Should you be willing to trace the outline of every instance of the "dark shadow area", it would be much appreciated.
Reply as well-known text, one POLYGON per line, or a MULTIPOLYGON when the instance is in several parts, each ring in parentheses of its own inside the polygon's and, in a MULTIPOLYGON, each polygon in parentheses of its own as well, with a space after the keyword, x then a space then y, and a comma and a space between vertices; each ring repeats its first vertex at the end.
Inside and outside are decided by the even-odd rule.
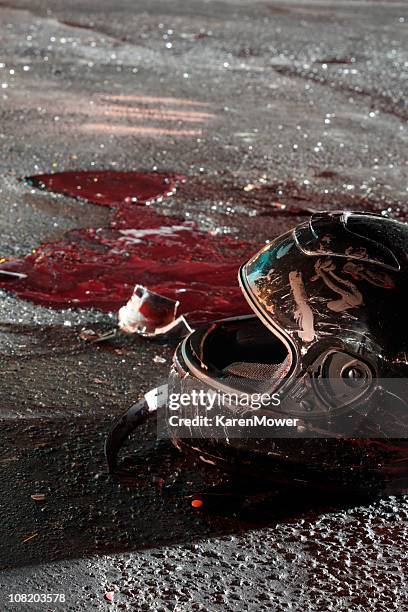
POLYGON ((1 454, 2 525, 1 529, 0 562, 3 569, 71 558, 135 550, 163 545, 189 543, 202 538, 240 533, 249 529, 273 525, 277 522, 290 521, 301 515, 334 511, 361 502, 361 499, 323 494, 313 491, 269 486, 250 482, 199 466, 175 449, 166 441, 157 441, 154 421, 129 444, 131 451, 125 460, 129 476, 120 480, 110 477, 106 471, 103 452, 104 438, 111 424, 109 419, 94 417, 71 420, 4 420, 2 426, 3 450, 1 454), (192 508, 192 500, 202 500, 200 509, 192 508), (43 501, 32 499, 32 495, 45 496, 43 501))

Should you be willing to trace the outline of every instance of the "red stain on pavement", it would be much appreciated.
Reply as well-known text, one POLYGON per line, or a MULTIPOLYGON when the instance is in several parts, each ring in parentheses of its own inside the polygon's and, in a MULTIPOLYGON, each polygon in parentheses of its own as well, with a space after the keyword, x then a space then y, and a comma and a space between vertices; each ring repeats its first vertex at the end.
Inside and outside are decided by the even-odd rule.
POLYGON ((162 295, 180 301, 179 314, 189 314, 192 322, 196 323, 228 315, 247 313, 248 307, 238 286, 237 275, 238 266, 256 251, 258 245, 225 236, 216 236, 199 231, 193 222, 170 216, 158 214, 149 204, 170 196, 184 179, 181 175, 152 173, 98 171, 94 172, 68 172, 30 177, 27 181, 36 187, 82 199, 94 204, 110 207, 114 211, 108 227, 72 230, 67 232, 61 241, 43 244, 24 258, 5 261, 0 265, 0 269, 27 275, 27 278, 0 277, 0 287, 6 288, 20 297, 42 305, 58 308, 76 307, 115 311, 130 298, 135 284, 141 284, 162 295))
POLYGON ((103 170, 97 171, 64 172, 53 174, 43 174, 29 177, 25 180, 33 186, 44 190, 62 194, 75 198, 79 198, 98 205, 112 207, 134 203, 144 204, 162 197, 168 197, 174 193, 178 184, 185 179, 181 174, 148 173, 131 171, 127 172, 103 170))

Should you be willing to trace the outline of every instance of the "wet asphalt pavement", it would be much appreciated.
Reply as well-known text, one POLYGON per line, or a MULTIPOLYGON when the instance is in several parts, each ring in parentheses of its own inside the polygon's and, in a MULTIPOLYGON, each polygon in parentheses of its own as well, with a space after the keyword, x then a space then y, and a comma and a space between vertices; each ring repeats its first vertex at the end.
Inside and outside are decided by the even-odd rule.
MULTIPOLYGON (((168 210, 191 216, 204 228, 260 241, 273 237, 306 217, 298 209, 347 208, 382 211, 403 220, 408 215, 406 147, 407 8, 405 2, 230 2, 37 1, 0 1, 0 198, 1 256, 23 256, 42 241, 59 238, 68 228, 106 226, 109 210, 28 188, 17 178, 50 171, 103 169, 172 171, 188 174, 195 189, 183 189, 167 204, 168 210), (276 199, 287 206, 284 211, 264 212, 276 199), (251 203, 247 198, 265 184, 270 187, 251 203)), ((382 611, 406 609, 408 503, 402 496, 374 500, 321 497, 306 490, 249 491, 245 498, 214 496, 199 512, 190 508, 191 494, 204 490, 231 491, 223 475, 202 473, 163 441, 156 442, 154 429, 139 433, 132 443, 133 480, 119 482, 107 477, 102 445, 111 421, 152 386, 165 381, 173 346, 122 337, 107 345, 85 345, 78 336, 81 328, 110 329, 115 317, 95 311, 51 311, 0 292, 0 399, 2 439, 1 470, 0 609, 5 610, 248 610, 323 610, 382 611), (8 593, 65 593, 66 604, 9 604, 8 593), (44 502, 33 501, 31 494, 45 494, 44 502), (104 600, 104 593, 113 591, 113 604, 104 600)))

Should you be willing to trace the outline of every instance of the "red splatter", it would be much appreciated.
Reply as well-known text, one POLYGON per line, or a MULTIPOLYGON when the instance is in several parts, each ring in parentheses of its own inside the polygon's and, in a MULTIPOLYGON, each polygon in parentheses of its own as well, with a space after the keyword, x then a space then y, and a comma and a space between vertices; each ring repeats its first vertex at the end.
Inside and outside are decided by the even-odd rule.
POLYGON ((181 302, 179 313, 189 313, 193 323, 224 316, 249 312, 237 282, 237 271, 240 264, 256 251, 257 245, 225 236, 215 236, 199 231, 194 223, 156 213, 153 209, 141 204, 169 196, 183 179, 180 175, 168 175, 153 173, 99 171, 41 175, 27 179, 30 183, 45 189, 83 198, 93 203, 113 208, 115 212, 108 227, 73 230, 66 233, 62 241, 42 245, 31 254, 22 259, 10 260, 0 265, 0 269, 26 274, 27 278, 18 280, 0 276, 0 286, 8 289, 24 299, 55 308, 78 307, 86 308, 95 307, 104 311, 115 311, 129 299, 135 284, 141 284, 158 293, 181 302))
POLYGON ((131 172, 105 171, 94 171, 64 172, 53 174, 45 174, 29 177, 25 180, 30 184, 44 190, 64 194, 71 197, 83 199, 96 204, 110 207, 133 203, 143 204, 174 193, 179 182, 183 181, 184 177, 180 174, 146 173, 132 171, 131 172))

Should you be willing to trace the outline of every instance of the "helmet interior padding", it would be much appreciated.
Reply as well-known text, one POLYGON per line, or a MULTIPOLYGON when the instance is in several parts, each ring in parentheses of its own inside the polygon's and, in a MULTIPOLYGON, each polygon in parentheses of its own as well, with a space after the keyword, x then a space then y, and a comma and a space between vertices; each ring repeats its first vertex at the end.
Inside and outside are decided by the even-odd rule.
POLYGON ((189 356, 194 358, 196 365, 200 364, 205 369, 204 373, 225 384, 234 387, 237 382, 251 381, 268 382, 269 389, 271 381, 286 376, 291 366, 291 357, 284 343, 278 338, 255 316, 249 316, 222 320, 204 328, 191 338, 189 356))

